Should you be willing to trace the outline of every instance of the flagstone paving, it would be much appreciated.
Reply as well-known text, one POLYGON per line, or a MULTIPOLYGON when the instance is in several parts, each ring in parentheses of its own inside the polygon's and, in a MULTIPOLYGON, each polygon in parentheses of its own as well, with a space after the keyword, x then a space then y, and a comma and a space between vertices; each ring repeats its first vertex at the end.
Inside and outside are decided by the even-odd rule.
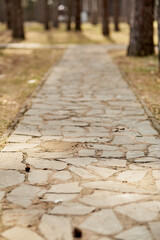
POLYGON ((0 240, 70 240, 79 238, 85 240, 109 240, 113 239, 132 240, 160 240, 160 140, 158 132, 153 128, 148 118, 133 92, 122 78, 117 67, 112 61, 107 52, 111 46, 73 46, 67 49, 62 59, 54 69, 37 95, 32 101, 32 106, 24 115, 8 139, 6 145, 0 153, 0 209, 1 213, 0 224, 0 240))

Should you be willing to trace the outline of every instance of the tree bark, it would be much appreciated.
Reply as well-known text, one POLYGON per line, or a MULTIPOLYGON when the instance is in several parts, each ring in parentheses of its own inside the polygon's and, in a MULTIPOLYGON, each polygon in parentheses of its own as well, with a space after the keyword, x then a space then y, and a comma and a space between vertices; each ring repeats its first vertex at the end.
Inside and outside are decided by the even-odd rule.
POLYGON ((93 25, 97 25, 98 23, 98 4, 97 0, 92 0, 92 23, 93 25))
POLYGON ((158 52, 159 66, 159 72, 160 70, 160 0, 157 0, 157 14, 158 28, 158 52))
POLYGON ((114 0, 114 19, 115 31, 120 31, 119 24, 120 10, 120 0, 114 0))
POLYGON ((102 8, 103 14, 103 25, 102 23, 103 27, 102 32, 104 36, 109 36, 110 31, 109 30, 109 1, 107 0, 102 0, 102 6, 103 10, 102 8))
POLYGON ((77 31, 81 31, 81 0, 75 0, 76 7, 75 12, 75 30, 77 31))
POLYGON ((11 29, 12 27, 12 4, 11 0, 5 0, 6 8, 6 21, 7 29, 11 29))
POLYGON ((45 30, 49 30, 50 28, 50 7, 48 3, 48 0, 44 0, 44 26, 45 30))
POLYGON ((59 27, 58 14, 58 0, 55 0, 53 3, 53 24, 54 28, 58 28, 59 27))
POLYGON ((154 0, 132 0, 132 6, 131 23, 130 42, 128 50, 128 55, 133 56, 145 56, 154 54, 153 32, 154 10, 154 0))
POLYGON ((25 37, 24 32, 23 15, 22 3, 21 0, 12 0, 12 34, 13 38, 15 38, 24 39, 25 37))
POLYGON ((68 7, 67 12, 68 13, 67 16, 68 14, 67 19, 67 31, 70 31, 71 30, 72 16, 73 1, 74 0, 67 0, 67 9, 68 7))

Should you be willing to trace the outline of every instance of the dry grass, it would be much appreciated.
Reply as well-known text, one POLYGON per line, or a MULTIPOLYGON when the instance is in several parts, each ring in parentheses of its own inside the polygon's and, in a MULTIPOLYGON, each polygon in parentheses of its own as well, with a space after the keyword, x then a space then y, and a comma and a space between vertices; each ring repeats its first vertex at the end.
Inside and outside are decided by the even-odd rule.
POLYGON ((34 91, 36 87, 40 82, 42 78, 49 68, 59 59, 63 52, 62 50, 11 50, 8 49, 4 50, 0 50, 0 105, 1 109, 0 114, 0 136, 3 134, 17 114, 19 110, 22 106, 26 100, 34 91), (35 83, 30 83, 27 81, 35 79, 35 83))
POLYGON ((124 51, 112 51, 111 54, 114 60, 118 65, 123 76, 131 85, 135 87, 140 96, 145 102, 157 120, 160 122, 160 75, 158 71, 158 63, 157 56, 152 56, 143 58, 139 57, 130 57, 126 56, 126 52, 124 51))
MULTIPOLYGON (((52 29, 49 31, 45 31, 42 24, 38 23, 30 22, 32 23, 25 23, 26 40, 20 42, 25 43, 29 43, 34 42, 32 43, 53 44, 96 44, 94 43, 103 44, 111 43, 120 44, 128 44, 129 36, 129 27, 127 24, 123 23, 120 24, 121 31, 117 32, 113 31, 113 24, 110 25, 111 33, 110 38, 107 38, 102 35, 101 30, 101 24, 94 26, 92 24, 88 23, 83 24, 82 27, 83 31, 81 32, 76 32, 74 29, 74 23, 73 26, 73 30, 69 32, 66 31, 66 27, 65 24, 61 24, 59 28, 57 29, 52 29)), ((0 43, 16 42, 12 40, 10 31, 5 30, 5 28, 4 24, 0 24, 0 43)))

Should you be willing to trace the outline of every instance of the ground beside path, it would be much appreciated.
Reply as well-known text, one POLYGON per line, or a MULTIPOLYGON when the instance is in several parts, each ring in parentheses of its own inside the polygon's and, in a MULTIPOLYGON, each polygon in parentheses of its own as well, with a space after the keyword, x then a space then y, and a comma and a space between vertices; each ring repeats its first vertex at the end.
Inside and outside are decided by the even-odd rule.
POLYGON ((8 142, 0 154, 0 208, 2 212, 0 226, 1 235, 0 240, 26 240, 30 239, 37 240, 74 240, 73 235, 78 237, 82 234, 81 239, 88 240, 104 240, 113 239, 136 240, 159 240, 160 231, 160 140, 157 133, 151 125, 142 107, 131 90, 123 80, 117 68, 106 53, 110 46, 89 46, 74 46, 66 51, 61 61, 55 68, 38 94, 33 100, 32 106, 26 113, 8 140, 8 142))

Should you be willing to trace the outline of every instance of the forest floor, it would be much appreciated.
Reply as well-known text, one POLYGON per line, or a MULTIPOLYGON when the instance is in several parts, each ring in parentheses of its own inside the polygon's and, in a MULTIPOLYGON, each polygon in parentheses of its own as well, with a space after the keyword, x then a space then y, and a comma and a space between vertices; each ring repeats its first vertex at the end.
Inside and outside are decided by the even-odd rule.
POLYGON ((158 59, 156 55, 142 58, 143 57, 130 57, 126 56, 126 51, 121 50, 117 50, 115 51, 111 51, 110 53, 115 62, 118 66, 124 79, 133 87, 134 87, 136 91, 140 97, 146 104, 156 119, 160 122, 160 74, 158 70, 158 59))
MULTIPOLYGON (((82 25, 82 32, 76 32, 74 29, 74 25, 72 26, 73 30, 69 32, 66 31, 66 27, 65 24, 60 24, 59 28, 57 29, 53 28, 49 31, 45 31, 43 25, 41 24, 32 22, 30 23, 27 22, 25 25, 26 40, 22 41, 19 42, 22 43, 30 43, 53 44, 107 44, 105 43, 114 44, 128 44, 129 36, 129 27, 127 24, 123 24, 125 23, 120 24, 121 30, 122 31, 118 32, 113 31, 113 24, 110 25, 111 33, 109 38, 104 37, 101 32, 101 24, 94 26, 92 24, 88 23, 82 25)), ((0 24, 0 43, 5 43, 18 42, 15 40, 13 41, 11 36, 11 32, 6 30, 5 26, 4 24, 0 24)))

